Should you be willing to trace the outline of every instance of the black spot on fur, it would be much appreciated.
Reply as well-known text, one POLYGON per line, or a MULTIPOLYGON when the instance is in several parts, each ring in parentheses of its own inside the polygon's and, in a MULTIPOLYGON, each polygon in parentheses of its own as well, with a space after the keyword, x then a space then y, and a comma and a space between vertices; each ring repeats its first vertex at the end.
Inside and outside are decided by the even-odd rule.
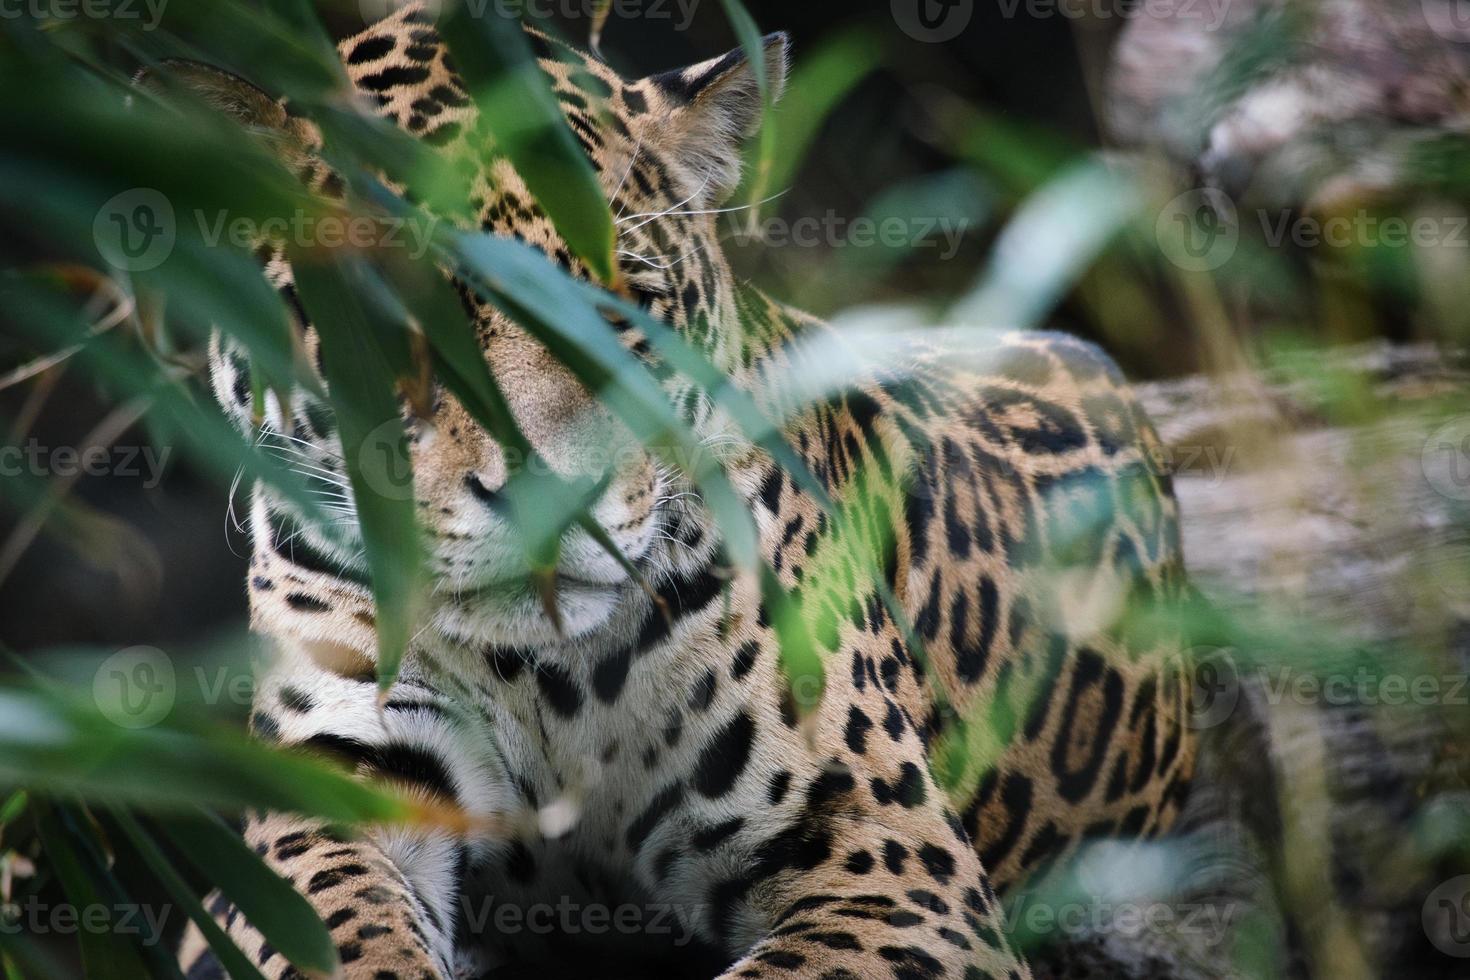
POLYGON ((755 730, 754 723, 749 715, 743 711, 733 717, 703 748, 693 778, 694 788, 705 797, 716 798, 730 791, 748 763, 755 730))
POLYGON ((536 681, 542 695, 553 710, 563 718, 570 718, 576 715, 583 703, 583 692, 564 668, 554 664, 541 663, 536 666, 536 681))

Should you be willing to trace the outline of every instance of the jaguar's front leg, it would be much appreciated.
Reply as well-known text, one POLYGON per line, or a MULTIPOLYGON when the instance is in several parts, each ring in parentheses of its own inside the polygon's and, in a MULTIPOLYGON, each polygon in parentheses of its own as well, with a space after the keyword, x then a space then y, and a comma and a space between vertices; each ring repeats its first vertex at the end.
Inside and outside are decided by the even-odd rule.
POLYGON ((925 742, 914 725, 918 698, 907 682, 864 670, 868 659, 855 652, 853 672, 829 672, 829 687, 816 716, 812 766, 772 814, 771 833, 755 846, 740 897, 753 917, 730 916, 765 929, 724 977, 862 978, 1005 980, 1030 976, 1026 966, 1008 945, 1002 910, 971 841, 930 772, 925 742))
POLYGON ((830 822, 809 840, 780 843, 778 850, 806 851, 805 862, 823 858, 819 867, 790 875, 773 889, 766 904, 772 928, 723 978, 785 978, 937 980, 943 978, 1014 980, 1030 974, 1006 941, 1001 908, 972 848, 937 812, 904 822, 902 830, 852 815, 830 822))
MULTIPOLYGON (((247 819, 245 839, 269 865, 305 896, 328 927, 347 979, 447 980, 456 973, 455 937, 464 869, 474 843, 448 831, 395 827, 374 828, 348 835, 319 821, 288 814, 264 813, 247 819)), ((353 766, 360 777, 389 782, 408 794, 469 813, 491 814, 499 805, 490 761, 475 749, 492 744, 486 736, 461 730, 468 721, 451 712, 449 702, 421 680, 402 680, 385 706, 379 707, 372 672, 346 672, 321 666, 304 649, 288 652, 261 681, 252 717, 256 736, 326 753, 353 766)), ((225 899, 211 895, 210 909, 231 937, 271 980, 302 976, 225 899)), ((180 952, 180 962, 189 978, 223 976, 198 932, 192 928, 180 952)))

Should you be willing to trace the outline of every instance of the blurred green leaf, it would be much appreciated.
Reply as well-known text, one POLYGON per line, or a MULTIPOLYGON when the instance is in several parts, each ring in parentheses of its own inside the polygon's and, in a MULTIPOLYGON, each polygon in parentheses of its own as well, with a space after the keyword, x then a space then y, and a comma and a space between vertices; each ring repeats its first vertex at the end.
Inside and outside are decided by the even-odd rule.
POLYGON ((593 167, 573 135, 519 21, 496 12, 477 17, 470 4, 455 4, 440 28, 499 152, 504 152, 566 242, 603 284, 616 287, 618 272, 614 257, 615 228, 608 201, 593 167))
POLYGON ((762 104, 761 121, 754 173, 751 215, 755 216, 759 192, 769 185, 768 176, 772 168, 777 146, 777 128, 774 121, 772 81, 769 77, 764 40, 754 19, 740 0, 721 0, 721 4, 744 53, 759 90, 762 104))
POLYGON ((357 520, 371 574, 376 611, 377 663, 379 689, 386 693, 394 684, 410 635, 422 580, 422 559, 406 437, 394 388, 397 381, 417 372, 408 346, 406 323, 391 321, 375 298, 382 286, 364 261, 325 250, 292 250, 292 259, 298 290, 321 339, 323 367, 337 421, 345 468, 352 486, 357 520))
MULTIPOLYGON (((66 827, 55 808, 40 805, 36 810, 36 826, 50 866, 62 883, 68 900, 77 909, 113 905, 100 890, 86 861, 73 844, 70 830, 66 827)), ((78 934, 84 970, 89 980, 131 980, 148 975, 148 969, 131 943, 119 934, 110 930, 81 929, 78 934)))
POLYGON ((174 900, 200 929, 209 945, 232 980, 264 980, 263 976, 255 966, 224 932, 201 903, 188 884, 178 873, 151 837, 130 813, 121 809, 113 809, 112 815, 156 877, 165 887, 174 900))
POLYGON ((949 312, 948 322, 1020 328, 1038 325, 1106 245, 1134 219, 1142 203, 1142 196, 1127 174, 1096 159, 1069 168, 1028 199, 1005 228, 994 247, 991 261, 974 289, 949 312))
POLYGON ((102 703, 112 707, 123 698, 169 697, 158 676, 108 677, 98 669, 91 700, 84 701, 61 689, 51 691, 0 685, 0 786, 75 795, 94 802, 145 805, 161 811, 187 809, 202 805, 231 810, 256 807, 308 814, 336 821, 398 821, 411 815, 407 805, 310 758, 240 738, 234 729, 195 730, 161 724, 142 728, 122 728, 103 710, 102 703), (147 690, 122 688, 122 684, 152 684, 147 690))

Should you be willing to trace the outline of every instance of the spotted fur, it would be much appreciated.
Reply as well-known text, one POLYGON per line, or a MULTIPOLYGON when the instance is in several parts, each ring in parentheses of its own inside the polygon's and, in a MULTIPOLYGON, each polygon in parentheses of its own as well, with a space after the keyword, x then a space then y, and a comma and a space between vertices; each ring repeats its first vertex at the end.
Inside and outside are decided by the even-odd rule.
MULTIPOLYGON (((797 626, 826 664, 823 696, 783 675, 776 617, 754 576, 732 569, 702 499, 683 477, 644 450, 605 408, 512 321, 465 289, 466 313, 524 431, 554 468, 572 474, 597 450, 612 479, 592 512, 652 584, 668 615, 579 529, 568 534, 557 585, 561 632, 526 585, 496 498, 513 464, 449 394, 438 391, 430 421, 408 417, 417 495, 435 586, 390 702, 376 705, 374 612, 349 498, 331 500, 348 531, 345 545, 295 520, 288 503, 257 487, 250 512, 255 544, 249 583, 253 626, 276 650, 253 709, 257 736, 327 753, 357 768, 511 829, 481 836, 380 828, 349 839, 320 824, 280 814, 255 814, 245 835, 269 863, 304 892, 328 923, 349 977, 452 977, 574 953, 643 955, 658 947, 693 970, 724 977, 1002 978, 1028 975, 1007 939, 997 894, 1056 865, 1089 836, 1151 836, 1167 829, 1181 805, 1194 761, 1170 607, 1185 586, 1169 481, 1149 464, 1157 439, 1113 364, 1093 346, 1059 334, 1005 333, 978 352, 913 341, 815 405, 789 405, 777 379, 800 374, 846 343, 824 326, 736 281, 720 251, 713 214, 739 180, 739 143, 758 123, 761 98, 741 53, 632 83, 561 43, 532 33, 544 69, 619 218, 618 252, 625 284, 656 317, 672 325, 783 424, 786 438, 840 509, 831 513, 687 383, 666 376, 667 391, 749 503, 764 556, 795 601, 797 626), (494 909, 563 902, 585 914, 549 934, 494 926, 494 909), (637 927, 592 934, 585 910, 627 908, 637 927)), ((529 242, 576 276, 588 276, 505 159, 497 157, 428 17, 412 5, 340 46, 349 77, 368 106, 459 165, 480 230, 529 242)), ((346 487, 331 414, 301 391, 293 414, 269 398, 264 436, 331 493, 346 487)), ((221 341, 213 357, 216 394, 244 426, 252 423, 244 353, 221 341)), ((255 96, 213 100, 309 151, 310 124, 255 96)), ((219 917, 272 979, 298 975, 221 899, 219 917)), ((278 250, 266 270, 293 308, 308 353, 318 346, 278 250)), ((181 956, 191 979, 219 969, 193 933, 181 956)), ((786 67, 786 39, 766 39, 768 71, 778 90, 786 67)), ((339 189, 325 169, 302 162, 303 176, 324 195, 339 189)), ((628 348, 654 361, 639 331, 613 323, 628 348)), ((212 76, 194 79, 207 92, 245 85, 212 76)))

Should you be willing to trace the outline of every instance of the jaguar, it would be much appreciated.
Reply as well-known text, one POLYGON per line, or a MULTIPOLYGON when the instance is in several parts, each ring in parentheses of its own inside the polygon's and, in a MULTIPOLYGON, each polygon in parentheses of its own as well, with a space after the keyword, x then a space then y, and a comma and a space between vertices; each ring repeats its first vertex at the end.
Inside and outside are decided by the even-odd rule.
MULTIPOLYGON (((298 468, 335 489, 336 535, 302 519, 293 500, 263 484, 251 496, 250 618, 269 649, 250 715, 254 737, 346 760, 360 778, 381 780, 463 819, 459 825, 383 826, 354 832, 284 811, 248 814, 247 842, 320 913, 348 978, 510 976, 565 961, 605 976, 614 962, 660 962, 632 976, 1018 978, 1030 972, 1004 921, 1003 895, 1058 870, 1092 838, 1148 839, 1168 831, 1185 803, 1196 756, 1176 608, 1187 589, 1172 485, 1158 465, 1158 438, 1113 361, 1089 342, 1045 331, 933 332, 893 340, 850 337, 738 280, 721 248, 717 221, 742 180, 741 149, 786 86, 789 38, 765 37, 762 72, 743 50, 630 82, 598 58, 527 27, 538 63, 616 218, 620 285, 773 418, 799 467, 748 435, 707 390, 670 369, 654 374, 704 449, 718 459, 755 526, 766 577, 738 563, 699 483, 632 435, 627 424, 508 313, 460 283, 467 320, 526 440, 559 476, 604 470, 590 513, 607 539, 576 525, 565 533, 553 583, 532 585, 503 496, 518 463, 452 394, 436 384, 428 411, 403 411, 430 583, 396 686, 379 702, 375 608, 337 425, 319 390, 256 397, 246 351, 218 334, 211 344, 212 389, 228 414, 255 437, 271 436, 298 468), (788 394, 838 359, 852 376, 805 399, 788 394), (798 675, 782 653, 793 642, 816 652, 821 670, 798 675)), ((428 11, 412 2, 338 47, 359 102, 450 161, 475 211, 466 231, 518 240, 578 279, 595 280, 493 140, 428 11)), ((182 61, 154 70, 260 134, 319 195, 343 195, 311 119, 241 77, 182 61)), ((219 924, 271 980, 301 976, 223 895, 207 901, 219 924)), ((266 274, 285 300, 309 363, 321 352, 283 246, 263 248, 266 274)), ((178 955, 190 979, 223 975, 199 930, 190 930, 178 955)), ((656 367, 647 331, 613 316, 606 326, 629 351, 656 367)))

